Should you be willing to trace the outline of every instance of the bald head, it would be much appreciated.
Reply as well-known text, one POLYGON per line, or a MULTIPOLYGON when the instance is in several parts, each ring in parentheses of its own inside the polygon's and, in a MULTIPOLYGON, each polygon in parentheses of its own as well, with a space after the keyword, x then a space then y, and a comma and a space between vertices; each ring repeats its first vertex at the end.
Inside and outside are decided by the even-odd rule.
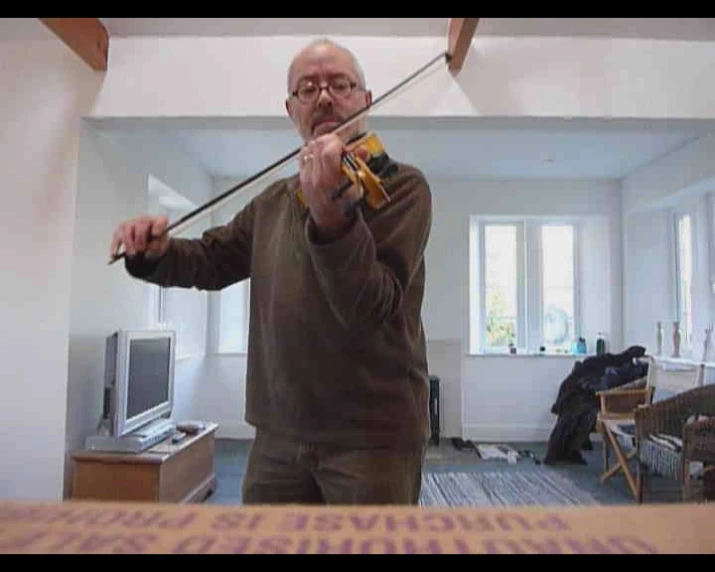
MULTIPOLYGON (((289 66, 287 79, 288 95, 285 102, 287 111, 304 141, 331 132, 341 123, 361 110, 369 106, 372 100, 371 92, 366 89, 363 71, 354 55, 346 48, 330 40, 322 38, 311 42, 298 53, 289 66)), ((346 140, 365 130, 366 117, 361 117, 339 131, 338 136, 346 140)))
POLYGON ((294 89, 295 78, 294 75, 296 67, 299 67, 301 62, 314 55, 325 54, 331 52, 341 52, 346 56, 352 70, 358 80, 360 87, 365 88, 365 79, 363 71, 357 59, 352 52, 343 46, 327 38, 320 38, 311 42, 300 51, 293 59, 289 67, 287 75, 287 88, 290 93, 294 89))

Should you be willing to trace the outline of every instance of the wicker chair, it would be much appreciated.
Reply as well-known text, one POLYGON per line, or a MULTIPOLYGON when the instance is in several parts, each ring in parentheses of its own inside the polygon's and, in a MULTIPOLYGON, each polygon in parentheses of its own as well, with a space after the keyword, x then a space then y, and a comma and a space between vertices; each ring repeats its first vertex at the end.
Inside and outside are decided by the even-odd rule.
POLYGON ((651 473, 679 481, 682 485, 682 501, 691 502, 705 500, 704 490, 707 482, 712 481, 715 464, 715 385, 710 384, 687 390, 673 396, 639 408, 635 412, 637 474, 638 492, 636 501, 642 503, 646 477, 651 473))

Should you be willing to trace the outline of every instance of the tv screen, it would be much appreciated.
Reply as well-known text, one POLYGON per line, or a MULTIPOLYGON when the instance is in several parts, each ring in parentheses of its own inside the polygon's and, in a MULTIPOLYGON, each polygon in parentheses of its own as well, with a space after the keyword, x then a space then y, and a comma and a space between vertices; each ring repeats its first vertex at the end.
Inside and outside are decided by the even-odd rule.
POLYGON ((126 416, 128 420, 169 400, 170 352, 171 339, 167 338, 130 340, 128 377, 127 382, 127 405, 126 416))

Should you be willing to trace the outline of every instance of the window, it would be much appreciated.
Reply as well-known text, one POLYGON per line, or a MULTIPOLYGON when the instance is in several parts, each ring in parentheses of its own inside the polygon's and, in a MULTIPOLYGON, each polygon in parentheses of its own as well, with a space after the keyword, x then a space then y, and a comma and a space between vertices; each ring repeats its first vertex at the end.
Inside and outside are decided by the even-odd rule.
POLYGON ((693 247, 691 217, 687 214, 676 214, 675 219, 676 263, 676 286, 677 312, 680 328, 683 347, 690 347, 692 340, 692 324, 693 320, 692 309, 692 279, 693 247))
MULTIPOLYGON (((149 316, 149 324, 159 329, 168 329, 176 331, 176 359, 199 356, 206 352, 205 318, 206 310, 206 294, 191 289, 175 288, 164 288, 148 283, 150 289, 149 316)), ((195 204, 180 193, 156 177, 148 174, 147 184, 149 213, 153 215, 163 215, 167 217, 170 224, 175 222, 196 208, 195 204)), ((200 233, 201 226, 195 230, 200 233)))
POLYGON ((249 318, 249 306, 250 278, 222 289, 219 294, 219 320, 218 353, 247 353, 249 318))
POLYGON ((575 275, 574 252, 574 227, 570 225, 545 225, 541 227, 542 257, 542 337, 544 346, 553 349, 569 350, 573 340, 577 338, 575 327, 575 275))
POLYGON ((523 332, 520 326, 523 322, 520 318, 519 289, 520 266, 523 262, 523 255, 519 247, 523 242, 523 226, 519 224, 486 224, 483 231, 484 251, 483 271, 484 275, 484 299, 486 347, 491 349, 506 348, 511 345, 518 346, 523 340, 523 332))
MULTIPOLYGON (((159 329, 171 329, 173 326, 169 309, 167 288, 151 284, 146 285, 151 291, 149 308, 150 320, 149 322, 151 326, 159 329)), ((163 215, 170 219, 174 215, 167 206, 163 203, 163 196, 155 191, 158 180, 149 175, 149 213, 154 216, 163 215)), ((179 342, 177 333, 177 346, 179 342)))
POLYGON ((537 352, 542 345, 549 352, 570 352, 573 344, 579 337, 577 251, 578 228, 575 223, 533 219, 520 220, 476 219, 472 236, 472 249, 477 275, 472 275, 472 289, 477 291, 478 313, 472 313, 471 346, 473 352, 506 352, 512 344, 520 351, 537 352))
MULTIPOLYGON (((214 301, 214 310, 212 314, 215 318, 213 327, 213 339, 211 343, 212 351, 221 354, 247 354, 250 316, 250 277, 224 288, 212 294, 214 301)), ((231 207, 218 210, 214 215, 214 224, 228 224, 235 215, 236 205, 231 207)))
POLYGON ((167 323, 167 289, 160 286, 153 285, 151 286, 154 291, 154 324, 160 327, 167 323))
POLYGON ((706 233, 707 237, 705 244, 707 248, 708 256, 707 276, 708 276, 707 284, 710 300, 710 312, 707 318, 708 323, 715 322, 715 191, 708 194, 705 222, 708 232, 706 233))

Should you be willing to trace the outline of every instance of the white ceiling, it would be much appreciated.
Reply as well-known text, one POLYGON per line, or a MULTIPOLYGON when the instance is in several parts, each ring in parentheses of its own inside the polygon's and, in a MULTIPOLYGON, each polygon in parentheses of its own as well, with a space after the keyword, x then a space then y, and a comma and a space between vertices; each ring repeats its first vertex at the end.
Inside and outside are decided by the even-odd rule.
MULTIPOLYGON (((198 35, 206 36, 285 35, 311 36, 318 35, 353 35, 407 37, 412 36, 447 37, 448 18, 100 18, 111 37, 145 36, 198 35)), ((715 41, 715 18, 481 18, 477 28, 476 36, 585 36, 697 41, 715 41)), ((51 32, 35 18, 0 18, 0 41, 43 39, 52 37, 51 32)))
MULTIPOLYGON (((619 179, 710 131, 715 131, 715 124, 704 121, 669 121, 665 122, 617 121, 514 120, 480 119, 401 120, 374 117, 370 124, 384 143, 388 153, 395 159, 414 163, 432 177, 619 179)), ((159 130, 200 161, 213 176, 243 178, 258 171, 297 148, 299 141, 288 121, 252 119, 208 122, 139 120, 137 124, 119 123, 114 128, 138 130, 159 130)), ((446 36, 449 19, 443 18, 102 18, 111 36, 144 35, 311 35, 446 36)), ((477 29, 477 35, 538 35, 635 37, 700 41, 715 41, 715 18, 482 18, 477 29)), ((8 18, 0 20, 0 38, 13 39, 52 35, 34 18, 8 18)))
MULTIPOLYGON (((715 121, 642 121, 632 120, 496 119, 466 118, 444 119, 403 119, 374 117, 367 127, 376 132, 389 155, 396 160, 413 163, 431 177, 452 178, 561 179, 620 179, 709 132, 715 131, 715 121)), ((288 120, 253 118, 249 120, 138 120, 134 123, 99 122, 106 128, 131 129, 135 134, 144 131, 161 133, 198 160, 212 176, 242 179, 267 167, 296 149, 301 143, 288 120)))
MULTIPOLYGON (((121 37, 137 35, 206 35, 211 36, 232 35, 236 36, 253 35, 348 35, 381 36, 447 36, 449 18, 101 18, 111 36, 121 37)), ((630 38, 674 39, 696 41, 715 41, 715 18, 481 18, 477 30, 477 35, 526 36, 604 36, 630 38)))
MULTIPOLYGON (((628 121, 594 122, 553 120, 533 121, 434 120, 406 121, 374 118, 369 126, 377 132, 391 157, 418 165, 431 177, 555 179, 619 179, 715 128, 709 123, 687 122, 648 123, 628 121)), ((447 37, 449 18, 103 18, 111 36, 150 35, 325 35, 428 36, 447 37)), ((212 175, 240 179, 259 171, 297 148, 300 142, 287 119, 263 124, 259 121, 170 129, 170 136, 182 147, 198 159, 212 175)), ((481 18, 476 35, 539 36, 588 36, 715 41, 715 18, 481 18)))

